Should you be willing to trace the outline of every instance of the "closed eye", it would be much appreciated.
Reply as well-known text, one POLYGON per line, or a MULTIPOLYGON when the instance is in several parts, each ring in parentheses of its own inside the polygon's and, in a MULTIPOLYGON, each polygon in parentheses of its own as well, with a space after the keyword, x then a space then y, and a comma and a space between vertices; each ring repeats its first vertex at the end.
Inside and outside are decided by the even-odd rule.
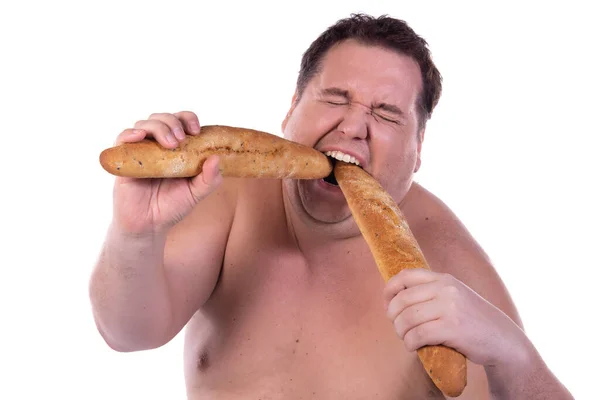
POLYGON ((338 101, 328 100, 324 101, 328 104, 335 105, 346 105, 348 104, 347 101, 340 100, 338 101))
POLYGON ((376 113, 372 113, 373 116, 380 119, 384 120, 384 121, 396 124, 400 124, 400 121, 376 113))
POLYGON ((320 96, 323 101, 328 104, 338 106, 345 105, 349 104, 350 99, 350 95, 347 90, 335 87, 329 87, 324 89, 320 92, 320 96))
POLYGON ((393 123, 399 125, 404 125, 405 121, 405 114, 400 108, 393 104, 385 103, 379 103, 374 106, 373 112, 375 116, 387 122, 393 123))

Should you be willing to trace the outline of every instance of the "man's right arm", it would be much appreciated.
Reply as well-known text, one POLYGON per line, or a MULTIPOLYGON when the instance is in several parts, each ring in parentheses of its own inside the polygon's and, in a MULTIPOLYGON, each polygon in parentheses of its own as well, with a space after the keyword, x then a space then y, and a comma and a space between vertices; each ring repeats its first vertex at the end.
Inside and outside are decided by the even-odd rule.
POLYGON ((193 315, 209 298, 217 282, 234 216, 237 193, 234 180, 225 180, 216 190, 199 202, 189 214, 165 234, 135 235, 126 233, 115 224, 111 224, 97 264, 92 273, 89 288, 94 317, 99 331, 108 345, 118 351, 136 351, 159 347, 170 341, 185 325, 193 315))

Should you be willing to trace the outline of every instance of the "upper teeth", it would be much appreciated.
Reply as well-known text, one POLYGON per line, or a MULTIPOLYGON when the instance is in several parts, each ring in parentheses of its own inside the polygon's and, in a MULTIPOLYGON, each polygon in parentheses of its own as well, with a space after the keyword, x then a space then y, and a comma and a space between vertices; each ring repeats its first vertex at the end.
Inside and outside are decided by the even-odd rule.
POLYGON ((360 166, 360 164, 356 158, 354 157, 339 151, 329 151, 325 152, 326 155, 336 159, 342 161, 355 164, 359 166, 360 166))

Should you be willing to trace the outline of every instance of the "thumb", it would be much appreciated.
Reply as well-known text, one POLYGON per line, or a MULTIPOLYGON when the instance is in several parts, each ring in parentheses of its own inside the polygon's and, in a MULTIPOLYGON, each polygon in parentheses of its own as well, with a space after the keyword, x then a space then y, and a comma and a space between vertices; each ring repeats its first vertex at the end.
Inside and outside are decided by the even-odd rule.
POLYGON ((216 155, 212 155, 206 159, 202 167, 202 172, 198 175, 192 178, 190 182, 190 190, 196 202, 197 202, 210 194, 221 184, 223 177, 219 168, 219 157, 216 155))

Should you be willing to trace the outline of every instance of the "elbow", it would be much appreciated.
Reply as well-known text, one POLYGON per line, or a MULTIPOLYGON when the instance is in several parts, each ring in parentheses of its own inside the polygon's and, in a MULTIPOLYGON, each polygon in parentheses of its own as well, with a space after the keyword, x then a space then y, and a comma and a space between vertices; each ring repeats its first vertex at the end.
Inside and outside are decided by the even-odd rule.
POLYGON ((118 332, 112 333, 107 329, 96 319, 96 327, 101 337, 107 346, 114 351, 122 353, 128 353, 155 349, 161 347, 169 341, 164 339, 164 337, 156 335, 149 335, 147 331, 142 334, 135 334, 124 332, 118 332))
MULTIPOLYGON (((114 351, 123 353, 149 350, 158 348, 166 344, 172 338, 168 335, 171 331, 168 318, 132 318, 131 313, 124 313, 118 306, 113 305, 107 305, 103 295, 98 295, 99 291, 90 284, 90 297, 92 312, 92 318, 96 328, 100 336, 107 346, 114 351), (120 310, 116 313, 114 309, 120 310)), ((160 315, 160 313, 155 313, 155 315, 160 315)))
POLYGON ((120 340, 114 338, 107 335, 101 331, 99 331, 102 338, 108 347, 114 351, 121 353, 127 353, 143 351, 149 350, 156 349, 163 346, 167 342, 163 341, 150 340, 147 338, 123 338, 120 340))
POLYGON ((106 337, 103 337, 104 341, 110 349, 116 352, 123 353, 127 353, 146 350, 144 349, 139 347, 129 346, 124 345, 115 341, 108 340, 106 337))
POLYGON ((152 346, 142 346, 136 343, 135 344, 127 343, 129 344, 117 343, 119 342, 105 340, 105 342, 111 350, 121 353, 130 353, 143 351, 150 350, 159 346, 154 347, 152 346))

